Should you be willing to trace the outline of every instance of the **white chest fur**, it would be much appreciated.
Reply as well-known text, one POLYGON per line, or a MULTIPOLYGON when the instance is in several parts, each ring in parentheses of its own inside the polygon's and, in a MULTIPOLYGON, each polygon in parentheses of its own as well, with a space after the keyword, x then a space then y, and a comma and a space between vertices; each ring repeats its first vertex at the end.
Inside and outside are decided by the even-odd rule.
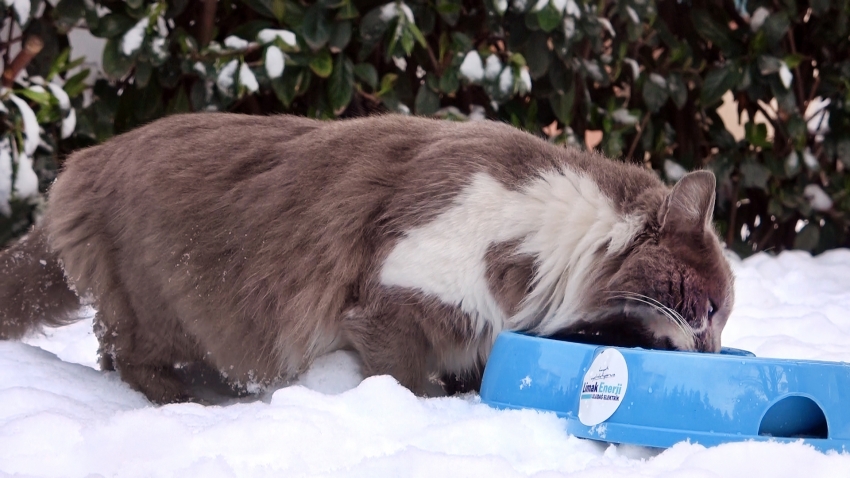
POLYGON ((582 280, 593 265, 595 251, 607 243, 609 252, 617 251, 627 246, 642 225, 635 217, 618 215, 609 200, 589 178, 566 169, 543 174, 517 191, 512 191, 488 174, 479 173, 457 197, 451 207, 428 224, 408 231, 392 250, 382 267, 380 278, 382 285, 411 288, 436 297, 445 303, 457 306, 470 316, 479 333, 488 322, 494 337, 500 331, 532 328, 539 333, 551 332, 573 320, 572 305, 577 304, 583 289, 582 280), (508 318, 495 299, 487 282, 485 256, 490 244, 521 239, 520 252, 532 254, 536 257, 536 274, 532 291, 518 314, 508 318))

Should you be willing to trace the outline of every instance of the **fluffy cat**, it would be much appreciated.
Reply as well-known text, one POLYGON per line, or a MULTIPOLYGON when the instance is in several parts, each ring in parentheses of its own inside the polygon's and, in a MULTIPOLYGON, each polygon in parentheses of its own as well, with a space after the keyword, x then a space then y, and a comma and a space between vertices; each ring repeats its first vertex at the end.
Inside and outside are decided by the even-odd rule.
POLYGON ((711 223, 715 191, 715 176, 704 171, 690 173, 670 189, 646 169, 606 159, 598 154, 560 147, 503 124, 492 122, 457 123, 391 115, 332 122, 285 116, 265 117, 210 113, 172 116, 71 155, 50 192, 44 223, 0 256, 0 338, 13 339, 42 324, 53 326, 72 320, 82 297, 92 300, 102 369, 117 370, 126 382, 158 404, 192 399, 174 366, 199 363, 215 368, 232 386, 263 386, 298 375, 316 356, 346 347, 360 354, 366 374, 390 374, 418 394, 430 391, 436 375, 451 392, 475 387, 496 335, 503 329, 610 344, 699 351, 719 351, 720 336, 733 303, 732 276, 711 223))

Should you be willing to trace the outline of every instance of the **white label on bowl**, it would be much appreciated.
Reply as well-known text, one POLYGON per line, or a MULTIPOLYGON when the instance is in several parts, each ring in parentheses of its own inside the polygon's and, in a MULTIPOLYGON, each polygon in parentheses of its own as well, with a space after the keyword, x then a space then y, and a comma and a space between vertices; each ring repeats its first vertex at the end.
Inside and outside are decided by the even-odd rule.
POLYGON ((626 392, 628 383, 628 370, 624 357, 616 348, 606 348, 593 361, 584 378, 581 391, 578 416, 581 423, 587 426, 594 426, 603 422, 612 416, 622 402, 626 392))

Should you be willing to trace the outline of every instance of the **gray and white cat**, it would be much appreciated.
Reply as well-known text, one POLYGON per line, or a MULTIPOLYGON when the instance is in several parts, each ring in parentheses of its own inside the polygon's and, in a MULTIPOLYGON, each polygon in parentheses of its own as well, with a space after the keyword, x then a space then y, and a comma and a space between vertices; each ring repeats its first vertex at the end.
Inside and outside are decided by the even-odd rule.
POLYGON ((0 338, 17 338, 40 325, 57 325, 73 319, 80 302, 76 294, 94 301, 102 369, 117 369, 124 381, 159 403, 192 399, 175 371, 175 364, 202 363, 217 369, 232 384, 266 384, 295 377, 318 356, 343 347, 357 351, 368 374, 390 374, 415 392, 426 393, 434 376, 442 377, 450 390, 474 388, 496 335, 504 329, 611 344, 716 352, 733 300, 732 276, 711 223, 716 181, 710 172, 691 172, 670 189, 646 169, 605 159, 600 155, 556 146, 506 125, 490 122, 456 123, 393 115, 334 122, 284 116, 266 117, 219 114, 175 115, 71 155, 51 191, 44 223, 0 256, 0 338))

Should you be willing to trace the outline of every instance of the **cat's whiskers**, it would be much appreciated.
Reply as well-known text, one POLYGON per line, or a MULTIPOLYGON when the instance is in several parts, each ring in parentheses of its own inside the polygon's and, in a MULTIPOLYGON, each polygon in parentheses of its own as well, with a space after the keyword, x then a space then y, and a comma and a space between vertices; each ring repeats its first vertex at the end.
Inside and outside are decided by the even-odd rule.
POLYGON ((631 300, 646 305, 660 313, 676 326, 680 331, 687 341, 691 348, 695 348, 696 342, 696 334, 692 326, 675 310, 662 304, 657 300, 645 295, 628 291, 612 291, 611 299, 631 300))

